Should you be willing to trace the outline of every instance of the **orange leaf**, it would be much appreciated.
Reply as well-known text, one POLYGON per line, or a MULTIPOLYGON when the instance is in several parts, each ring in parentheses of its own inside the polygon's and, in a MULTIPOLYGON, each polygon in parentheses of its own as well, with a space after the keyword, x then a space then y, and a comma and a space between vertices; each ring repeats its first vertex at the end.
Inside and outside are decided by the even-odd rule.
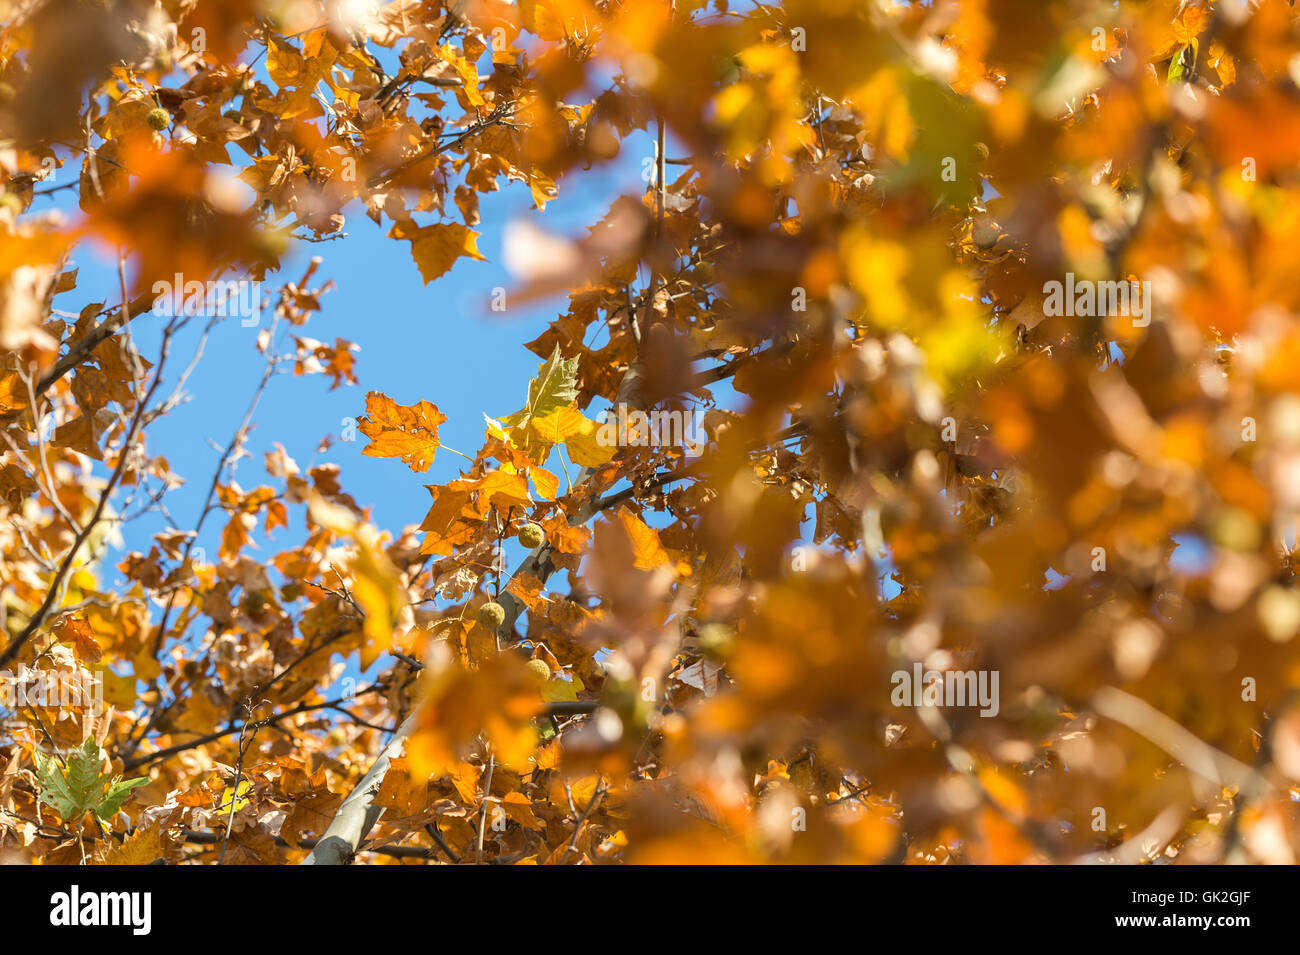
POLYGON ((372 441, 362 451, 363 455, 383 457, 398 457, 417 473, 427 472, 440 445, 437 428, 447 420, 432 403, 423 400, 412 406, 400 406, 391 398, 379 392, 369 392, 366 399, 367 414, 359 419, 358 428, 372 441))

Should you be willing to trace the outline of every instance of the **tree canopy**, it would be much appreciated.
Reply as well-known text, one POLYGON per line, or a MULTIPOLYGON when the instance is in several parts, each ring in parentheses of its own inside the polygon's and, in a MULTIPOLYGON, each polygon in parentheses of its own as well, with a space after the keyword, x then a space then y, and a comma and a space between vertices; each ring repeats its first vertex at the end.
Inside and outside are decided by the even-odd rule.
POLYGON ((1300 767, 1300 605, 1294 557, 1300 507, 1300 23, 1289 0, 786 0, 780 4, 679 0, 0 0, 0 588, 0 860, 99 864, 843 862, 1296 861, 1300 767), (501 301, 568 301, 537 339, 532 380, 495 382, 479 448, 444 448, 437 381, 411 405, 343 338, 318 342, 306 328, 328 302, 330 257, 347 220, 368 216, 429 288, 480 251, 480 196, 518 189, 540 210, 641 145, 650 143, 643 193, 622 196, 579 238, 518 223, 504 238, 516 281, 501 301), (303 465, 256 424, 258 395, 210 474, 178 474, 150 443, 203 354, 174 346, 241 322, 263 282, 268 292, 254 356, 266 369, 362 386, 352 438, 406 481, 459 454, 457 470, 403 526, 379 527, 328 442, 303 465), (131 520, 162 513, 182 480, 205 489, 202 513, 125 552, 115 543, 131 520), (243 488, 232 464, 254 454, 271 481, 243 488), (280 269, 293 250, 322 243, 303 274, 280 269), (156 351, 141 346, 143 322, 161 329, 156 351), (86 281, 90 247, 109 283, 86 281))

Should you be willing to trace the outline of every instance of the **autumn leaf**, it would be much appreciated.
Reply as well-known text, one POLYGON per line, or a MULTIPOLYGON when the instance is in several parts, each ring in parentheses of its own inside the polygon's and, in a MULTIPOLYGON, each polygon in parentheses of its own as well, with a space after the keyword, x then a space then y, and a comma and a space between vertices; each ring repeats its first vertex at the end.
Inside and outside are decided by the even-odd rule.
POLYGON ((351 555, 343 561, 341 570, 351 583, 351 595, 363 617, 361 627, 365 640, 359 651, 363 667, 368 667, 376 658, 394 645, 394 629, 409 602, 402 584, 401 574, 381 545, 379 536, 373 527, 360 521, 352 513, 325 500, 317 493, 308 498, 309 512, 318 523, 336 533, 349 535, 356 543, 351 555))
POLYGON ((566 409, 577 396, 577 379, 578 361, 576 357, 563 359, 557 345, 549 358, 539 366, 538 373, 529 383, 527 401, 523 409, 501 419, 502 423, 515 429, 525 429, 533 419, 546 417, 566 409))
POLYGON ((298 845, 306 833, 321 834, 327 829, 343 798, 329 791, 316 791, 309 794, 296 801, 281 827, 279 835, 291 845, 298 845))
POLYGON ((412 406, 401 406, 384 394, 370 391, 366 398, 366 415, 358 418, 358 429, 372 440, 361 452, 366 455, 381 457, 398 457, 417 473, 425 472, 433 462, 436 452, 440 446, 437 428, 447 420, 432 403, 423 400, 412 406))
POLYGON ((445 274, 460 256, 485 261, 485 257, 477 249, 478 233, 459 223, 439 223, 419 228, 410 222, 398 222, 389 233, 391 238, 404 239, 411 243, 411 252, 426 285, 445 274))
POLYGON ((37 753, 39 800, 55 809, 66 822, 77 823, 88 812, 103 820, 109 820, 119 811, 132 790, 148 783, 147 776, 124 780, 119 776, 100 773, 101 759, 99 745, 89 736, 80 748, 69 753, 64 761, 42 753, 37 753))
POLYGON ((557 444, 563 444, 567 449, 572 460, 581 466, 600 466, 611 460, 617 448, 612 444, 602 444, 598 438, 598 426, 571 405, 541 417, 530 417, 528 424, 532 437, 546 449, 557 444))
POLYGON ((649 570, 668 563, 670 559, 668 554, 661 544, 658 533, 628 508, 620 507, 614 513, 613 517, 618 526, 624 531, 632 547, 634 558, 634 564, 637 568, 649 570))
POLYGON ((107 865, 138 866, 151 864, 164 854, 161 840, 162 828, 160 823, 156 822, 149 826, 138 830, 131 835, 120 845, 109 852, 98 864, 107 865))
POLYGON ((54 630, 56 637, 62 642, 72 644, 78 657, 94 664, 102 659, 102 649, 89 626, 84 620, 73 617, 65 617, 54 630))

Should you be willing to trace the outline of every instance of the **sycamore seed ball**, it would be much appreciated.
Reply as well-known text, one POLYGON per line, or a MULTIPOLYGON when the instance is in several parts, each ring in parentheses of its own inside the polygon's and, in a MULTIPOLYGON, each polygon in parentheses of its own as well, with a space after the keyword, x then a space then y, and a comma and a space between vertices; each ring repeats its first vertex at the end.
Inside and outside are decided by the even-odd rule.
POLYGON ((165 130, 170 126, 171 118, 169 113, 165 108, 157 107, 149 111, 147 119, 148 125, 153 129, 157 131, 161 131, 165 130))
POLYGON ((545 531, 541 526, 535 523, 530 522, 523 525, 518 532, 517 538, 520 544, 529 549, 541 546, 546 540, 545 531))
POLYGON ((972 233, 972 241, 975 246, 982 250, 987 250, 996 245, 999 238, 999 233, 996 227, 988 224, 981 224, 974 229, 972 233))
POLYGON ((494 601, 489 601, 480 607, 478 613, 478 621, 485 627, 492 630, 499 628, 504 622, 506 614, 502 605, 494 601))
POLYGON ((551 671, 548 665, 544 660, 535 658, 527 661, 526 667, 534 676, 539 684, 543 684, 549 681, 551 675, 551 671))

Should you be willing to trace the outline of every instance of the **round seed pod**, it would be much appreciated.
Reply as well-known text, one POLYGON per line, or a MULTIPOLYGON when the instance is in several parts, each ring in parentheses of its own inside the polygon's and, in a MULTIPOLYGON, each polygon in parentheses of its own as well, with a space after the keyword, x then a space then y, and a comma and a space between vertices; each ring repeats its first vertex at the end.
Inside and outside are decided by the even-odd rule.
POLYGON ((478 622, 488 629, 495 630, 503 624, 506 616, 504 606, 494 601, 489 601, 480 607, 478 613, 478 622))
POLYGON ((523 525, 518 531, 517 538, 520 544, 527 548, 532 549, 541 546, 546 540, 545 530, 538 524, 530 522, 523 525))
POLYGON ((544 660, 535 658, 527 661, 526 667, 535 678, 538 684, 541 685, 549 681, 551 676, 551 671, 548 665, 544 660))

